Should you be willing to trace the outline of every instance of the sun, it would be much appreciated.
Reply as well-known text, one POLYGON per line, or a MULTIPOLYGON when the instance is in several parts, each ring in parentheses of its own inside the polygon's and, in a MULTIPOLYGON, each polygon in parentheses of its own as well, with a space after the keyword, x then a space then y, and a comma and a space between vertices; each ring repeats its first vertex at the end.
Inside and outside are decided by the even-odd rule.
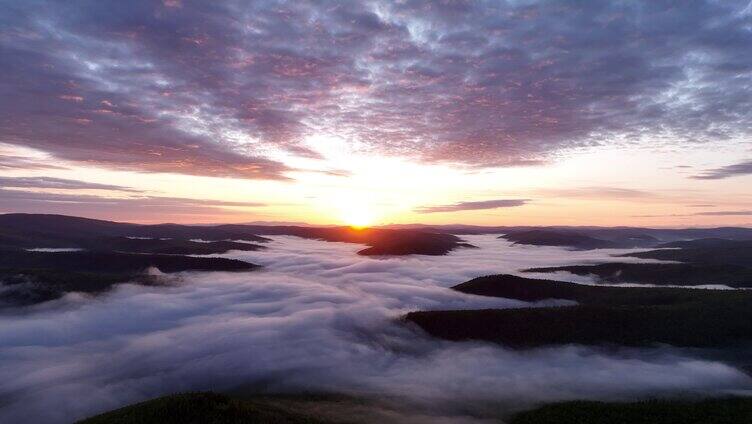
POLYGON ((358 229, 362 229, 371 226, 374 221, 374 214, 368 210, 365 206, 353 205, 345 209, 341 210, 340 217, 343 222, 352 227, 358 229))
POLYGON ((319 200, 322 204, 322 208, 330 217, 335 219, 338 223, 346 225, 356 229, 361 229, 370 227, 378 223, 383 215, 383 211, 379 208, 379 204, 372 197, 368 192, 349 191, 339 191, 319 200))

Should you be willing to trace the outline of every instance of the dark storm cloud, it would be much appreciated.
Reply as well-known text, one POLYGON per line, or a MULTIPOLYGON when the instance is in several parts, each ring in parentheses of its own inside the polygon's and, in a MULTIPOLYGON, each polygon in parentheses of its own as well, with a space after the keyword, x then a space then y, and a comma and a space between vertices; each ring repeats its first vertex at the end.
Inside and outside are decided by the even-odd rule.
POLYGON ((704 173, 694 176, 691 178, 703 180, 713 180, 752 174, 752 161, 748 161, 705 171, 704 173))
POLYGON ((83 190, 105 190, 126 192, 135 193, 141 191, 127 187, 105 184, 94 183, 76 180, 48 177, 8 177, 0 176, 0 188, 27 188, 50 189, 83 190))
POLYGON ((454 212, 468 210, 480 210, 524 206, 530 199, 496 199, 498 200, 476 201, 461 202, 449 205, 426 206, 415 209, 416 212, 421 213, 454 212))
POLYGON ((318 155, 301 141, 308 134, 336 134, 371 151, 479 166, 511 166, 544 162, 559 150, 617 142, 649 141, 655 143, 708 142, 749 134, 752 100, 748 87, 752 79, 752 18, 743 1, 696 1, 689 4, 653 0, 628 2, 345 2, 153 2, 149 1, 7 2, 0 17, 1 141, 41 149, 63 159, 111 167, 191 174, 253 178, 283 178, 288 167, 267 157, 277 151, 314 158, 318 155))

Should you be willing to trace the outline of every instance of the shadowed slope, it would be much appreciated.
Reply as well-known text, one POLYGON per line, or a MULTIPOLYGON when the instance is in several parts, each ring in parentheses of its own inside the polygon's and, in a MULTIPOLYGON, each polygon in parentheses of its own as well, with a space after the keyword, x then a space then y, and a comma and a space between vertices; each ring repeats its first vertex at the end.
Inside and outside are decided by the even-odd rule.
POLYGON ((622 283, 633 283, 663 285, 692 286, 696 285, 719 284, 727 285, 731 287, 752 287, 752 268, 737 265, 711 264, 689 264, 685 263, 671 264, 636 263, 606 263, 595 265, 577 265, 526 269, 524 272, 549 273, 563 271, 582 276, 596 276, 599 282, 615 284, 622 283))
POLYGON ((555 298, 580 302, 578 306, 505 309, 412 312, 406 315, 407 320, 416 324, 433 336, 454 341, 471 340, 484 340, 521 348, 558 344, 608 344, 640 346, 662 343, 678 346, 703 347, 728 346, 752 341, 752 293, 744 291, 721 291, 673 288, 640 288, 587 286, 555 281, 527 279, 505 275, 476 278, 453 288, 466 293, 531 301, 555 298))
POLYGON ((208 393, 190 393, 171 395, 128 406, 83 420, 77 424, 245 424, 249 423, 260 424, 314 424, 326 422, 316 418, 288 410, 262 399, 254 400, 240 400, 224 395, 207 392, 208 393))
POLYGON ((560 246, 583 250, 609 248, 615 248, 621 246, 614 242, 599 239, 574 232, 557 231, 542 229, 535 229, 535 230, 512 232, 499 237, 513 242, 517 244, 544 246, 560 246))
POLYGON ((140 254, 88 251, 62 252, 33 252, 17 250, 4 250, 0 256, 0 268, 40 269, 60 271, 120 273, 140 272, 154 266, 163 272, 176 272, 192 270, 197 271, 245 271, 255 269, 257 265, 237 260, 221 258, 210 258, 172 255, 140 254))
POLYGON ((653 400, 629 403, 614 403, 583 401, 568 402, 553 404, 517 414, 511 419, 510 424, 699 424, 744 424, 752 422, 752 398, 723 398, 698 401, 686 400, 653 400))
POLYGON ((109 250, 122 252, 185 255, 204 255, 225 253, 231 250, 250 251, 263 250, 266 246, 244 242, 237 242, 224 240, 216 241, 202 242, 180 239, 146 239, 123 237, 109 237, 107 238, 98 238, 82 243, 91 250, 109 250))
POLYGON ((679 262, 675 263, 608 263, 593 265, 578 265, 527 269, 526 272, 553 272, 564 271, 579 275, 596 275, 602 283, 643 283, 659 285, 691 285, 722 284, 734 287, 752 287, 752 241, 732 240, 713 238, 668 243, 661 245, 662 249, 630 253, 620 256, 679 262))
POLYGON ((631 253, 622 256, 671 261, 676 261, 709 266, 714 265, 718 266, 741 267, 747 268, 752 267, 752 241, 743 241, 719 239, 700 239, 696 240, 670 243, 659 246, 663 249, 631 253))
POLYGON ((138 254, 97 251, 55 252, 32 252, 21 250, 0 250, 0 306, 17 306, 37 303, 58 298, 68 292, 100 293, 110 289, 116 283, 133 282, 150 285, 159 283, 157 279, 145 273, 150 268, 154 267, 165 273, 188 271, 250 271, 258 268, 258 265, 242 261, 222 258, 210 258, 172 255, 138 254))

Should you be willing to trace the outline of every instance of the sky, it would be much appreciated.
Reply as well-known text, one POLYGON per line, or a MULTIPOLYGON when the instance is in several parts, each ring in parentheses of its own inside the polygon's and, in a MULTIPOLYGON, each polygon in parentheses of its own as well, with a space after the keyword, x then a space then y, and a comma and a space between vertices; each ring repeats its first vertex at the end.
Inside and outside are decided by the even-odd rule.
POLYGON ((590 225, 689 226, 752 225, 752 3, 745 1, 350 1, 76 1, 0 1, 0 212, 58 213, 124 221, 199 223, 274 221, 361 225, 400 223, 504 225, 590 225))

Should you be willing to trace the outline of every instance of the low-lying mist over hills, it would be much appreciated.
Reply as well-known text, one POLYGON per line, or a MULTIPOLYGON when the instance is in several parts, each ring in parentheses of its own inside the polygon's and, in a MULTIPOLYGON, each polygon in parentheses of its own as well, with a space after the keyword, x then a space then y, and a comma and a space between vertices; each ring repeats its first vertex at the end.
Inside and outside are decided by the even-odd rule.
POLYGON ((143 271, 153 267, 167 273, 192 270, 232 271, 253 269, 257 265, 224 258, 198 258, 187 256, 220 254, 235 250, 246 251, 265 249, 271 235, 286 235, 332 242, 344 242, 369 246, 356 252, 361 255, 445 255, 456 249, 476 247, 462 239, 462 235, 504 233, 498 238, 509 240, 516 245, 555 246, 578 250, 629 248, 635 246, 669 248, 680 246, 680 250, 651 250, 625 254, 639 257, 683 262, 672 264, 626 264, 614 263, 529 269, 533 272, 567 271, 580 275, 597 275, 604 281, 672 285, 701 285, 713 283, 744 287, 752 282, 752 230, 744 228, 686 229, 592 228, 547 228, 469 227, 463 226, 357 229, 349 227, 326 227, 229 224, 193 226, 171 224, 141 225, 54 215, 7 214, 0 216, 0 275, 4 276, 6 289, 0 292, 0 304, 29 304, 56 298, 68 291, 98 293, 115 284, 131 280, 153 285, 156 281, 143 271))
MULTIPOLYGON (((3 324, 0 329, 1 422, 30 418, 39 423, 65 423, 148 399, 180 392, 211 391, 228 394, 231 398, 189 398, 216 414, 231 403, 238 415, 252 404, 263 415, 331 422, 481 422, 512 419, 519 412, 552 402, 575 400, 625 401, 678 396, 694 399, 744 394, 752 389, 749 355, 752 300, 746 291, 729 287, 752 287, 752 279, 702 273, 702 284, 725 290, 652 287, 639 276, 671 275, 657 266, 743 266, 750 248, 747 229, 660 230, 648 229, 555 229, 610 241, 635 238, 636 232, 655 239, 647 248, 606 248, 529 244, 498 237, 518 231, 554 231, 550 229, 487 229, 488 234, 450 234, 448 229, 370 229, 227 225, 218 226, 136 225, 49 215, 2 215, 0 269, 3 324), (615 273, 581 272, 575 267, 616 266, 615 273), (730 249, 734 255, 707 255, 696 249, 730 249), (664 251, 682 263, 662 263, 664 251), (646 267, 633 278, 627 267, 646 267), (381 249, 375 257, 364 253, 364 249, 381 249)), ((181 405, 181 398, 169 398, 128 412, 134 416, 181 405)), ((685 286, 682 278, 668 281, 671 285, 685 286)), ((685 284, 697 286, 697 279, 687 278, 685 284)))

